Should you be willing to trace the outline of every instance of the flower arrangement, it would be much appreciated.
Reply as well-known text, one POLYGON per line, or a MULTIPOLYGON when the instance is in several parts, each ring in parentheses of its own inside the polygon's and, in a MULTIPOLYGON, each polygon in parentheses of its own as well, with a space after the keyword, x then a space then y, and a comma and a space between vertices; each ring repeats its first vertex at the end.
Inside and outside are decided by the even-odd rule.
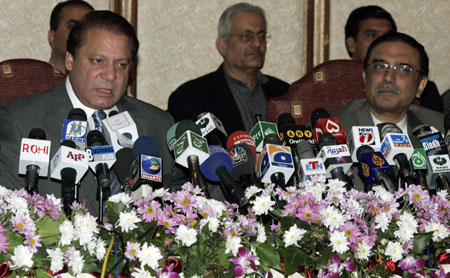
POLYGON ((39 268, 46 268, 54 272, 61 271, 65 264, 69 273, 98 272, 102 268, 102 275, 130 270, 132 277, 269 277, 299 273, 305 277, 390 277, 395 273, 410 277, 450 277, 438 264, 439 255, 449 251, 450 241, 450 204, 444 191, 432 197, 418 186, 412 186, 392 194, 377 186, 373 192, 346 191, 343 183, 318 177, 297 187, 289 187, 284 190, 268 185, 264 188, 252 186, 245 191, 248 204, 245 208, 205 198, 200 189, 188 183, 178 192, 169 192, 162 189, 154 191, 151 195, 132 202, 129 195, 122 193, 112 196, 107 203, 107 222, 112 224, 99 229, 81 206, 75 205, 70 222, 61 212, 58 200, 27 195, 23 190, 16 191, 0 190, 0 260, 9 263, 16 275, 35 273, 39 278, 39 268), (107 256, 111 253, 116 253, 115 259, 107 256), (107 251, 105 242, 110 243, 107 251))

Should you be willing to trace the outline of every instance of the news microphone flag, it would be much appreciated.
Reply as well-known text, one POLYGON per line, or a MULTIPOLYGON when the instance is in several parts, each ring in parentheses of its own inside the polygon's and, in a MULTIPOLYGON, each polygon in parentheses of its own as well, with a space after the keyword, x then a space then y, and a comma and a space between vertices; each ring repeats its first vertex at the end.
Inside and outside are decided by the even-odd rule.
POLYGON ((105 137, 109 143, 113 145, 114 149, 117 151, 124 147, 132 148, 134 143, 138 137, 138 133, 136 124, 130 115, 128 111, 122 112, 102 120, 105 137))
POLYGON ((374 126, 353 126, 351 131, 347 139, 347 145, 348 145, 352 155, 351 155, 353 162, 358 162, 357 155, 357 151, 360 146, 367 145, 371 147, 375 151, 379 151, 381 143, 380 142, 379 129, 374 126))
POLYGON ((28 165, 35 165, 40 168, 39 172, 39 176, 44 177, 48 176, 48 171, 50 156, 51 141, 38 139, 22 138, 20 150, 19 162, 19 166, 18 173, 26 175, 28 165))
POLYGON ((300 173, 302 178, 302 182, 304 182, 311 179, 312 176, 322 175, 325 176, 326 174, 326 169, 322 159, 320 158, 309 158, 307 159, 301 159, 300 162, 301 167, 300 168, 300 173))
POLYGON ((293 159, 290 147, 270 144, 266 144, 266 145, 258 158, 258 162, 260 173, 260 178, 262 182, 267 183, 271 183, 271 176, 276 173, 283 173, 285 181, 288 181, 294 172, 295 171, 293 159))
POLYGON ((51 178, 61 180, 61 170, 65 168, 72 168, 76 170, 77 176, 76 174, 75 184, 78 183, 87 171, 89 167, 88 160, 89 162, 89 155, 87 152, 62 145, 54 156, 51 162, 50 170, 51 174, 51 178))
POLYGON ((209 156, 207 140, 194 132, 188 130, 183 134, 181 135, 174 145, 174 154, 176 163, 188 168, 188 157, 191 155, 196 155, 198 158, 200 166, 209 156))
POLYGON ((401 154, 402 153, 406 155, 407 159, 409 159, 414 151, 414 149, 408 136, 409 135, 398 133, 387 133, 384 138, 381 144, 380 151, 390 165, 396 165, 394 158, 397 154, 401 154))
POLYGON ((264 142, 264 138, 269 134, 276 134, 278 137, 279 135, 276 123, 265 122, 263 121, 258 121, 251 131, 250 132, 251 135, 255 141, 255 145, 256 149, 257 152, 261 152, 263 148, 264 142))

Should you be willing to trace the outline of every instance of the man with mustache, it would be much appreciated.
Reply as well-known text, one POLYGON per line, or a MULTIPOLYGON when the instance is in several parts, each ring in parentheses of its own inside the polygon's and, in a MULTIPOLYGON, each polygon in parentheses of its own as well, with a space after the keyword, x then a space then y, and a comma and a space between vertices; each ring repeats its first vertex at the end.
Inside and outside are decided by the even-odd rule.
POLYGON ((267 26, 264 10, 262 8, 245 3, 238 3, 227 8, 220 17, 216 45, 218 51, 223 58, 223 64, 214 72, 187 82, 174 91, 169 98, 168 111, 172 114, 176 121, 187 119, 195 120, 201 112, 210 112, 220 119, 226 130, 229 134, 237 130, 243 130, 250 131, 255 123, 255 115, 261 114, 264 120, 266 113, 266 100, 273 97, 278 96, 288 91, 289 84, 271 76, 263 75, 260 71, 264 64, 266 45, 268 39, 267 26))
POLYGON ((413 128, 421 124, 425 124, 433 126, 443 132, 443 114, 414 104, 414 99, 420 97, 428 81, 429 62, 428 57, 423 46, 412 37, 402 33, 389 33, 380 37, 371 44, 364 61, 363 77, 365 81, 365 98, 353 101, 335 110, 331 114, 338 119, 348 135, 352 126, 371 126, 386 122, 395 123, 402 129, 403 133, 407 133, 415 148, 422 147, 416 136, 412 135, 413 128))

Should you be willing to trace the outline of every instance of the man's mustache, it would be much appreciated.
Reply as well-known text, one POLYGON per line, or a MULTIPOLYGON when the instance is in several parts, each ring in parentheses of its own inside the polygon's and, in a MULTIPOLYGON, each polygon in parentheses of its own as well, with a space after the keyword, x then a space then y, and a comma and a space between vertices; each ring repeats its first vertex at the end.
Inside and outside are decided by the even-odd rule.
POLYGON ((244 56, 247 56, 257 54, 260 56, 264 56, 264 53, 261 48, 252 48, 250 49, 244 53, 244 56))
POLYGON ((391 91, 397 94, 400 94, 400 88, 394 84, 390 83, 379 83, 376 87, 376 91, 384 90, 391 91))

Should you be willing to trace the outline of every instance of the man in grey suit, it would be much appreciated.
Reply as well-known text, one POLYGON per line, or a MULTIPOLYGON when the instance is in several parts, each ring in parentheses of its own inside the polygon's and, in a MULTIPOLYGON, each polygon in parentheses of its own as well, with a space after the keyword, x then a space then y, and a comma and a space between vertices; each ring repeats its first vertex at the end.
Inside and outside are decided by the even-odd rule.
MULTIPOLYGON (((51 140, 51 158, 59 148, 63 121, 73 108, 82 108, 90 118, 94 111, 102 110, 108 112, 114 110, 121 112, 127 110, 136 123, 139 135, 151 136, 157 143, 159 154, 163 161, 163 186, 174 190, 185 181, 184 176, 181 171, 177 169, 167 147, 166 140, 166 131, 173 125, 173 120, 169 114, 154 106, 132 98, 125 96, 129 73, 137 54, 139 43, 133 28, 123 17, 108 11, 93 11, 85 16, 81 21, 76 23, 69 36, 67 44, 66 67, 69 71, 68 77, 52 90, 13 101, 0 106, 0 185, 12 188, 22 188, 25 180, 17 174, 21 139, 27 137, 30 130, 34 128, 41 128, 46 132, 47 140, 51 140)), ((94 215, 98 215, 98 202, 96 198, 97 185, 95 176, 90 169, 81 181, 79 198, 81 202, 86 202, 87 209, 94 215)), ((39 191, 40 195, 53 194, 57 197, 61 196, 61 182, 48 178, 39 180, 39 191)))
POLYGON ((364 63, 363 75, 365 82, 365 99, 353 101, 333 111, 331 115, 338 118, 346 133, 350 132, 352 126, 372 126, 384 122, 396 123, 411 139, 414 147, 421 147, 420 141, 412 134, 413 129, 420 124, 431 125, 443 132, 443 114, 423 107, 412 104, 421 94, 427 83, 428 77, 428 57, 423 46, 413 38, 403 33, 389 33, 380 37, 370 45, 364 63))

